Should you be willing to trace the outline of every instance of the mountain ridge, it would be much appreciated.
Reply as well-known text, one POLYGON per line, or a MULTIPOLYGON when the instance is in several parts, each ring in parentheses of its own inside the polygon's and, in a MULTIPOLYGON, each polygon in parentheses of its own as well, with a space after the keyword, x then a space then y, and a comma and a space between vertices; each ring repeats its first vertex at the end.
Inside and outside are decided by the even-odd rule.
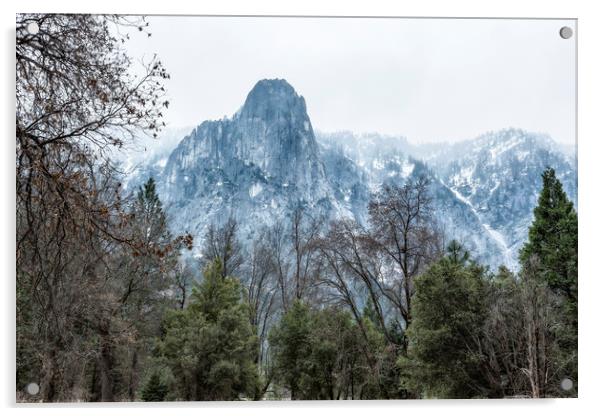
MULTIPOLYGON (((367 221, 367 204, 371 194, 384 183, 402 183, 423 174, 430 178, 435 208, 449 238, 459 238, 479 258, 493 267, 506 263, 515 269, 518 250, 526 236, 539 186, 539 175, 547 165, 558 168, 559 177, 566 183, 569 196, 576 200, 576 171, 549 136, 511 128, 483 134, 474 139, 452 144, 419 146, 412 144, 404 137, 384 136, 374 133, 358 135, 349 132, 315 133, 307 112, 306 102, 285 79, 260 80, 250 91, 242 107, 230 118, 202 122, 181 140, 162 166, 154 166, 152 174, 157 176, 159 194, 166 203, 176 232, 187 231, 201 239, 210 222, 220 223, 233 216, 240 220, 242 239, 253 239, 259 227, 287 218, 295 208, 304 207, 314 215, 327 219, 352 218, 365 225, 367 221)), ((133 174, 130 181, 133 186, 144 179, 133 174)))

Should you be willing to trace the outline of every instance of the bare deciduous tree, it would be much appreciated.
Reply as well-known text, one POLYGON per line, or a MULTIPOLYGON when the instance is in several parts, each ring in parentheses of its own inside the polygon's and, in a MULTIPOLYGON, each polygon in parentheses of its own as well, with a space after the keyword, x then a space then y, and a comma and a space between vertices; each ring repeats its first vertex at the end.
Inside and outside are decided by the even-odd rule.
POLYGON ((525 339, 526 357, 526 365, 522 370, 528 379, 530 387, 530 396, 534 398, 546 397, 552 380, 556 379, 557 375, 552 373, 554 367, 552 359, 553 355, 553 341, 552 328, 554 324, 552 306, 552 291, 537 278, 537 265, 538 259, 532 258, 522 273, 523 284, 521 285, 520 298, 524 322, 523 330, 525 339))
MULTIPOLYGON (((17 314, 22 326, 21 334, 27 332, 36 336, 18 337, 21 347, 36 352, 37 367, 30 374, 40 378, 42 398, 46 401, 86 399, 85 363, 99 355, 105 364, 111 361, 107 333, 116 305, 123 304, 119 272, 114 274, 114 256, 126 246, 133 248, 137 244, 128 227, 130 217, 122 200, 118 175, 108 157, 112 150, 133 143, 133 137, 142 131, 155 135, 159 128, 162 109, 168 106, 161 82, 169 76, 156 58, 143 66, 137 77, 132 70, 133 63, 120 46, 127 36, 119 33, 124 27, 145 29, 146 23, 139 19, 97 15, 19 14, 17 18, 16 61, 16 156, 17 234, 16 238, 17 284, 20 300, 17 314), (25 28, 30 24, 37 24, 38 33, 29 33, 25 28)), ((107 368, 103 375, 102 400, 112 400, 111 371, 107 368)), ((118 331, 120 336, 128 337, 125 327, 118 331)))
POLYGON ((568 331, 567 327, 563 328, 559 314, 558 305, 562 303, 561 298, 552 291, 538 274, 539 260, 534 255, 523 268, 518 277, 503 267, 491 284, 488 316, 479 341, 480 350, 477 352, 482 359, 482 372, 487 378, 491 387, 499 390, 501 395, 525 397, 556 397, 565 394, 560 387, 561 379, 567 376, 566 371, 572 357, 565 357, 559 343, 559 334, 568 331))
POLYGON ((264 377, 263 383, 256 395, 257 399, 263 396, 271 383, 272 375, 269 366, 267 336, 279 305, 277 299, 278 292, 274 261, 265 238, 267 231, 264 230, 257 240, 253 242, 243 276, 243 283, 246 287, 246 300, 249 306, 249 316, 251 324, 258 338, 258 349, 255 361, 264 377))
POLYGON ((321 264, 317 254, 317 243, 320 231, 323 226, 323 220, 319 218, 312 218, 301 208, 297 208, 293 213, 290 220, 276 222, 267 232, 265 237, 273 257, 274 265, 282 307, 286 311, 293 300, 307 300, 314 295, 313 290, 321 269, 321 264))
POLYGON ((316 249, 315 244, 319 236, 319 233, 323 223, 322 219, 309 217, 301 208, 297 208, 292 214, 290 239, 292 247, 293 261, 293 272, 292 279, 294 283, 294 298, 299 300, 303 299, 311 288, 313 282, 320 272, 320 264, 316 257, 316 249))
POLYGON ((236 276, 244 260, 243 248, 237 236, 238 228, 238 223, 234 218, 230 218, 222 225, 211 224, 208 229, 206 235, 202 254, 205 261, 211 263, 217 258, 222 263, 222 277, 231 276, 236 276))
POLYGON ((183 261, 178 263, 175 271, 174 284, 175 297, 176 299, 178 309, 184 309, 187 303, 188 297, 189 292, 192 286, 194 279, 194 274, 189 264, 183 261))
POLYGON ((415 289, 413 282, 416 276, 420 274, 429 263, 442 254, 442 243, 440 235, 437 231, 432 214, 432 199, 429 193, 429 180, 423 176, 416 179, 411 179, 402 186, 384 185, 381 190, 373 198, 369 205, 369 209, 372 239, 377 248, 383 252, 390 261, 386 281, 383 285, 383 294, 397 309, 402 318, 405 328, 411 323, 412 315, 411 300, 415 289))
POLYGON ((321 254, 325 260, 328 268, 322 277, 321 282, 328 287, 334 290, 335 295, 348 306, 359 325, 363 330, 359 297, 365 302, 368 298, 373 305, 380 328, 387 334, 386 327, 386 312, 383 308, 382 299, 382 272, 383 264, 381 254, 374 251, 374 246, 370 243, 370 239, 366 231, 352 220, 341 220, 332 223, 330 228, 324 239, 321 240, 319 246, 321 254))

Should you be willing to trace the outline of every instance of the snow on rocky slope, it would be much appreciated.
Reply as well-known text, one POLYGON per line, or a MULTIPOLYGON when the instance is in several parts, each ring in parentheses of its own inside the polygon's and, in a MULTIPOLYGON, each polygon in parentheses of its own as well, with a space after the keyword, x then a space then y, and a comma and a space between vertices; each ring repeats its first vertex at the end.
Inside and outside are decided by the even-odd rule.
POLYGON ((239 220, 243 239, 253 239, 261 227, 289 217, 295 208, 303 207, 313 215, 331 219, 345 217, 367 224, 367 205, 371 195, 384 183, 402 184, 409 179, 424 175, 430 178, 435 212, 447 238, 459 239, 480 259, 494 267, 504 264, 516 269, 518 251, 525 241, 541 184, 540 175, 547 166, 555 168, 570 198, 576 202, 577 179, 574 161, 547 136, 513 129, 487 133, 475 139, 455 144, 413 145, 405 138, 370 134, 356 135, 349 132, 315 133, 303 98, 284 80, 260 80, 250 92, 242 108, 230 118, 204 122, 187 134, 170 153, 155 152, 146 164, 142 163, 129 178, 129 187, 135 187, 152 175, 157 179, 159 192, 167 208, 175 232, 189 231, 199 240, 211 222, 222 222, 232 216, 239 220))

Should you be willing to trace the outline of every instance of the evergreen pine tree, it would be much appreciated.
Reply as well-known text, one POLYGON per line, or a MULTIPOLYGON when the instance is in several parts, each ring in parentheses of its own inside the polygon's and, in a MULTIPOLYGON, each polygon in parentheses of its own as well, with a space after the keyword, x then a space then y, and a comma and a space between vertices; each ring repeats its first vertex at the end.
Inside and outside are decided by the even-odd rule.
POLYGON ((167 219, 160 200, 156 190, 156 182, 151 176, 146 183, 138 189, 133 209, 134 223, 141 229, 140 237, 143 243, 168 244, 172 238, 168 228, 167 219))
POLYGON ((307 359, 311 353, 311 348, 310 337, 312 328, 311 323, 312 316, 309 307, 300 301, 295 301, 292 306, 282 318, 278 325, 271 331, 269 339, 274 363, 274 370, 277 381, 290 391, 292 400, 302 398, 300 383, 301 379, 305 372, 307 359))
MULTIPOLYGON (((532 274, 546 284, 559 298, 553 310, 559 318, 555 323, 552 336, 559 351, 554 357, 550 365, 554 369, 554 373, 560 373, 562 377, 570 377, 576 387, 578 362, 577 357, 578 336, 577 332, 578 322, 577 310, 578 298, 578 218, 572 202, 568 198, 553 169, 547 168, 542 175, 543 185, 537 206, 534 211, 534 220, 529 230, 529 239, 521 251, 520 256, 522 272, 532 274)), ((568 394, 577 394, 575 388, 568 394)))
MULTIPOLYGON (((129 323, 128 326, 136 336, 129 337, 130 343, 112 349, 111 354, 115 356, 114 362, 123 364, 115 367, 115 388, 117 392, 123 391, 129 400, 135 400, 136 391, 140 391, 139 381, 145 367, 148 356, 148 346, 159 332, 161 320, 166 310, 171 307, 174 301, 171 289, 175 282, 175 275, 179 254, 177 240, 172 237, 162 204, 157 193, 155 181, 152 177, 135 193, 130 206, 128 226, 130 250, 119 253, 117 273, 120 277, 119 295, 122 300, 118 317, 129 323)), ((113 345, 108 340, 104 345, 113 345)))
POLYGON ((369 320, 374 326, 374 327, 379 328, 380 324, 380 322, 377 316, 377 313, 375 309, 374 303, 370 297, 368 297, 364 306, 362 314, 364 318, 365 319, 369 320))
POLYGON ((242 288, 238 280, 230 276, 222 277, 221 262, 217 259, 205 269, 203 282, 194 289, 187 309, 171 311, 165 320, 164 333, 159 348, 166 363, 175 378, 178 389, 178 397, 187 400, 234 400, 243 397, 254 397, 257 388, 258 374, 254 360, 258 346, 256 337, 249 321, 247 305, 242 301, 242 288))
POLYGON ((407 332, 409 342, 408 355, 399 357, 402 386, 410 391, 421 396, 441 398, 463 398, 486 397, 493 395, 490 386, 481 371, 482 359, 479 355, 479 339, 484 321, 487 317, 485 268, 466 260, 465 252, 457 242, 453 242, 448 249, 448 255, 432 265, 425 273, 416 279, 416 292, 414 296, 414 319, 407 332))
POLYGON ((166 396, 168 392, 168 387, 158 371, 154 371, 145 385, 142 391, 141 396, 142 400, 147 402, 151 402, 164 401, 166 396))
MULTIPOLYGON (((372 374, 366 358, 366 348, 375 359, 383 346, 383 336, 373 328, 372 323, 366 318, 364 324, 371 333, 369 341, 365 339, 360 328, 349 312, 335 308, 313 309, 297 299, 281 320, 270 332, 270 344, 273 360, 273 369, 276 383, 289 391, 292 400, 322 400, 370 398, 379 398, 381 378, 383 374, 372 374)), ((384 372, 387 368, 381 365, 378 369, 384 372)), ((395 387, 395 382, 389 384, 395 387)))
POLYGON ((555 171, 551 168, 547 168, 542 175, 543 185, 537 206, 534 210, 534 220, 529 230, 529 239, 521 251, 520 258, 523 268, 527 265, 532 257, 536 257, 539 264, 539 273, 553 291, 564 296, 567 301, 567 312, 573 320, 572 324, 576 327, 577 321, 577 275, 578 223, 577 214, 572 203, 564 192, 561 182, 556 178, 555 171))

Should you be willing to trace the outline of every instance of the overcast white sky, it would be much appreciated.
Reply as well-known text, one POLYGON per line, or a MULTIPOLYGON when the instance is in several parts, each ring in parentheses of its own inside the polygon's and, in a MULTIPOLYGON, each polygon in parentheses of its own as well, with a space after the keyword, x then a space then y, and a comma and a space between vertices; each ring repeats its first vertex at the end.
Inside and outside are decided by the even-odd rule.
POLYGON ((166 85, 172 102, 166 119, 172 127, 199 125, 203 120, 229 117, 242 105, 247 94, 257 81, 264 78, 286 78, 305 99, 314 128, 325 131, 345 130, 403 135, 413 142, 454 141, 471 138, 487 131, 510 127, 548 133, 557 141, 569 144, 575 142, 575 36, 566 41, 559 36, 561 26, 575 27, 574 21, 548 20, 370 19, 278 18, 185 17, 149 17, 151 37, 134 35, 127 48, 136 57, 159 55, 172 76, 166 85))

